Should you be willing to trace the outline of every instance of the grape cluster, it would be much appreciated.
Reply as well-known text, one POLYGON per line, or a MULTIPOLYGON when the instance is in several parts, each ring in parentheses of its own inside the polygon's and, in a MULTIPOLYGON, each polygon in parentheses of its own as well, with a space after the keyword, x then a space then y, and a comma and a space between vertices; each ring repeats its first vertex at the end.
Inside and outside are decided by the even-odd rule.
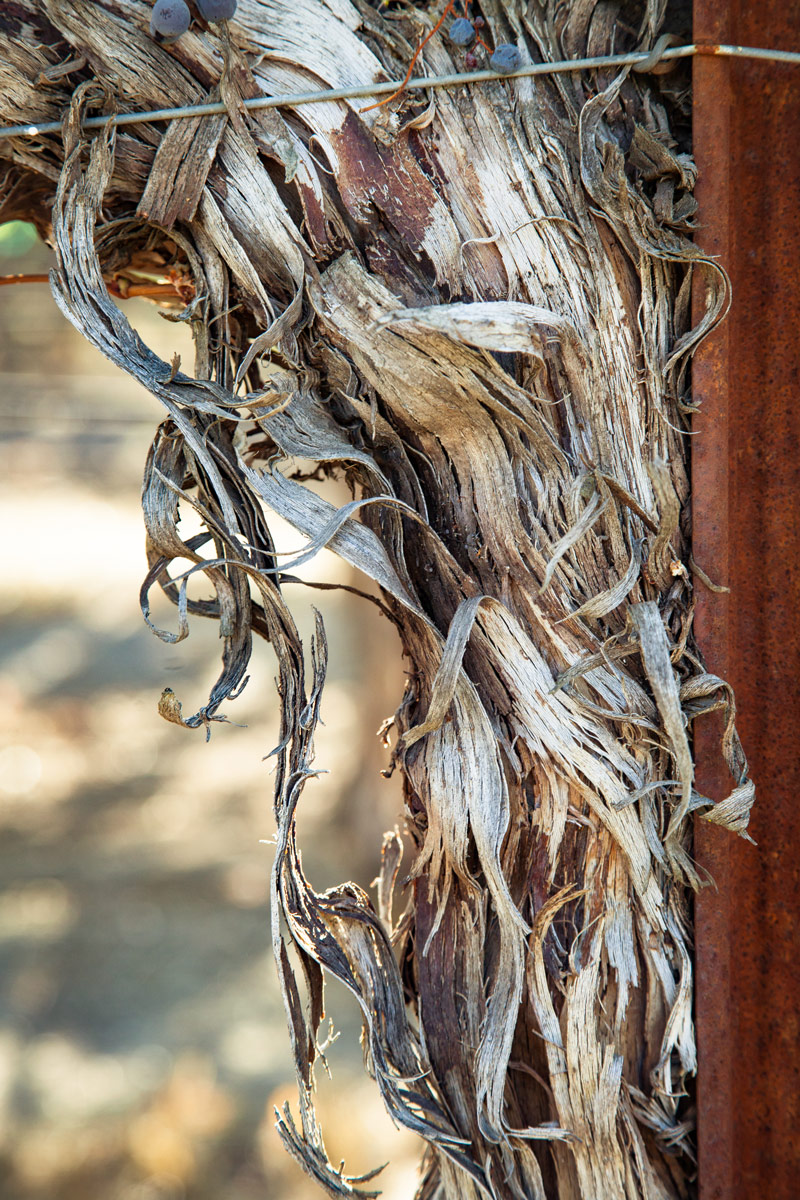
POLYGON ((449 39, 455 46, 469 46, 475 40, 476 32, 473 22, 461 16, 453 21, 448 32, 449 39))
MULTIPOLYGON (((475 50, 484 49, 488 54, 489 48, 477 32, 486 24, 482 17, 478 16, 471 20, 465 17, 459 17, 452 22, 448 31, 448 38, 453 45, 466 48, 472 47, 477 39, 478 46, 467 50, 464 61, 467 69, 472 70, 477 66, 478 60, 475 50)), ((504 74, 511 74, 522 66, 522 57, 517 47, 508 43, 501 43, 490 53, 489 64, 494 71, 504 74)))
POLYGON ((500 73, 509 74, 519 69, 523 63, 520 52, 516 46, 506 43, 500 43, 490 57, 489 62, 491 69, 500 73))
POLYGON ((206 21, 213 22, 231 19, 235 13, 237 5, 236 0, 194 0, 200 14, 206 21))
POLYGON ((185 0, 156 0, 150 19, 150 29, 151 35, 164 44, 169 44, 177 40, 188 31, 191 21, 191 15, 185 0))
MULTIPOLYGON (((151 36, 163 44, 168 45, 178 40, 190 27, 192 16, 185 0, 156 0, 151 14, 150 27, 151 36)), ((230 19, 234 16, 238 0, 194 0, 195 6, 201 18, 209 22, 216 22, 230 19)))

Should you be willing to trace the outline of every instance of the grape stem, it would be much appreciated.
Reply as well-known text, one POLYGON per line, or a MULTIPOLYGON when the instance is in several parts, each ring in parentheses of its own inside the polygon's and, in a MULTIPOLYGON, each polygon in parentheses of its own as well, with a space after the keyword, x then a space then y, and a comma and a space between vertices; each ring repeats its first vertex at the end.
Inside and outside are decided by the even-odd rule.
MULTIPOLYGON (((123 291, 117 281, 105 279, 106 285, 111 295, 123 299, 138 297, 148 297, 152 298, 161 297, 177 298, 185 300, 185 296, 174 283, 159 283, 155 282, 135 283, 130 284, 123 291)), ((0 286, 7 286, 21 284, 45 284, 50 282, 50 276, 46 274, 17 274, 0 276, 0 286)))
POLYGON ((382 100, 360 109, 360 114, 385 105, 400 95, 405 89, 412 74, 414 67, 421 52, 426 44, 438 31, 455 6, 456 0, 449 0, 440 18, 424 39, 419 44, 410 62, 405 78, 395 92, 382 100))

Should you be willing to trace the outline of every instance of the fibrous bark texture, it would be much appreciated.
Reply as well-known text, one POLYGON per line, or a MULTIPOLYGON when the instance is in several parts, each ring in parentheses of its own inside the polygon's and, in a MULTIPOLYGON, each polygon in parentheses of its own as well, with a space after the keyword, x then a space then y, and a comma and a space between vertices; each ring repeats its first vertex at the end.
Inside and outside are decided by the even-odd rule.
MULTIPOLYGON (((300 1080, 300 1124, 284 1109, 278 1124, 287 1147, 333 1196, 364 1190, 329 1163, 312 1104, 324 968, 351 988, 363 1011, 365 1060, 393 1117, 427 1141, 420 1197, 672 1198, 690 1194, 692 1113, 685 1083, 696 1067, 692 1014, 691 892, 703 882, 691 860, 690 813, 744 833, 753 796, 725 682, 706 673, 692 640, 694 566, 688 551, 687 431, 690 354, 724 307, 726 279, 691 243, 694 169, 684 138, 689 75, 602 70, 410 93, 380 108, 342 99, 248 113, 240 99, 398 79, 444 7, 349 0, 242 0, 227 27, 201 24, 168 49, 148 36, 149 6, 136 0, 24 0, 1 13, 0 112, 6 121, 42 122, 67 112, 63 134, 4 140, 3 215, 33 218, 57 249, 52 291, 63 312, 104 354, 141 380, 167 409, 146 467, 143 498, 150 566, 141 601, 158 584, 177 605, 180 641, 193 613, 219 619, 224 669, 204 709, 187 719, 169 690, 160 703, 168 720, 209 730, 244 681, 254 632, 276 653, 283 727, 277 757, 273 940, 300 1080), (391 900, 401 852, 396 834, 384 841, 377 907, 352 883, 318 894, 303 875, 293 819, 309 774, 325 669, 324 630, 304 649, 281 590, 297 561, 277 562, 268 527, 273 510, 310 539, 303 560, 325 544, 374 581, 409 661, 409 684, 396 715, 392 764, 402 771, 413 860, 399 917, 391 900), (154 284, 196 335, 194 372, 158 360, 112 300, 154 284), (690 721, 721 708, 732 795, 716 804, 694 791, 690 721), (83 132, 83 115, 199 102, 221 95, 225 116, 83 132), (314 477, 343 474, 354 499, 339 510, 314 490, 314 477), (215 600, 189 598, 192 572, 211 580, 215 600), (177 523, 191 506, 205 531, 185 541, 177 523), (705 316, 691 328, 691 287, 706 297, 705 316)), ((652 46, 663 28, 664 2, 481 0, 485 41, 514 43, 526 63, 652 46)), ((463 69, 461 54, 437 32, 416 64, 431 76, 463 69)))

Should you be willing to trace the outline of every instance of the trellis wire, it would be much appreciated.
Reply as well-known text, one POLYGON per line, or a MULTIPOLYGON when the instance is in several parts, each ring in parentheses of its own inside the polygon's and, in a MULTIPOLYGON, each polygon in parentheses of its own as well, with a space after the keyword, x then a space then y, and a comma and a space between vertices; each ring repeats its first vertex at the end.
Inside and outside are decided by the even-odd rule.
MULTIPOLYGON (((652 51, 580 58, 550 63, 530 64, 508 74, 487 70, 428 77, 414 77, 403 86, 399 80, 343 88, 246 99, 240 103, 247 110, 283 107, 297 107, 308 103, 365 98, 401 91, 413 91, 577 71, 612 66, 644 66, 644 70, 652 70, 659 62, 696 56, 737 57, 795 64, 800 64, 800 52, 773 50, 733 45, 690 44, 662 49, 658 43, 652 51)), ((226 105, 221 101, 180 107, 158 109, 137 113, 110 114, 84 119, 84 129, 100 128, 113 121, 118 126, 226 113, 226 105)), ((38 124, 27 123, 0 128, 0 138, 31 136, 61 131, 62 121, 51 121, 38 124)))

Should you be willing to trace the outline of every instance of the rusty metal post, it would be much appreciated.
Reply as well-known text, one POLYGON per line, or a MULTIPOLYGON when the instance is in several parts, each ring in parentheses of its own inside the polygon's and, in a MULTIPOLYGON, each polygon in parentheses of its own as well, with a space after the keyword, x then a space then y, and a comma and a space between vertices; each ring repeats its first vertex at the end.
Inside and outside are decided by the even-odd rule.
MULTIPOLYGON (((758 789, 751 829, 757 848, 700 822, 696 832, 696 854, 718 883, 699 897, 696 908, 699 1175, 701 1200, 796 1200, 800 1195, 800 456, 800 68, 774 63, 725 60, 705 55, 694 60, 694 147, 699 169, 700 243, 724 263, 734 284, 730 318, 698 352, 693 373, 694 398, 703 405, 692 440, 694 557, 711 577, 730 586, 729 596, 700 592, 695 628, 710 668, 732 681, 739 706, 738 726, 758 789)), ((694 0, 694 41, 800 50, 800 0, 694 0)), ((697 761, 715 761, 719 731, 710 720, 696 728, 697 761)), ((720 799, 731 787, 723 772, 700 767, 699 790, 720 799)))

